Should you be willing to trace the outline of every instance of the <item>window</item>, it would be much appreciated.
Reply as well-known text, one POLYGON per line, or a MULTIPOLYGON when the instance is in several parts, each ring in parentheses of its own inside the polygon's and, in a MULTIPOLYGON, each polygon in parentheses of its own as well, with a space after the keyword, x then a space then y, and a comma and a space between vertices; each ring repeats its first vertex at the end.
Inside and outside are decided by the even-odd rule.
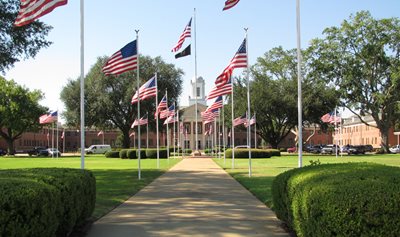
POLYGON ((187 134, 191 134, 191 128, 190 123, 184 123, 184 128, 187 133, 187 134))
POLYGON ((196 97, 200 97, 200 87, 197 87, 196 90, 196 97))
MULTIPOLYGON (((198 134, 202 134, 202 123, 200 122, 201 123, 197 123, 197 130, 198 134)), ((196 132, 195 127, 193 127, 193 131, 194 129, 193 133, 195 134, 196 132)), ((193 125, 195 126, 195 122, 193 125)))

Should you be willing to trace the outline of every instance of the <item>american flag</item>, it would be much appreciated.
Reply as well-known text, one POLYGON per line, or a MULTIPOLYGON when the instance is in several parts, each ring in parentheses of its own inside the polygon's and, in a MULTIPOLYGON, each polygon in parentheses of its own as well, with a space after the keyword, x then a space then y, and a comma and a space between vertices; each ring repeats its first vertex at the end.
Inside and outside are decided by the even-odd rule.
POLYGON ((247 56, 246 43, 246 39, 244 39, 238 50, 234 56, 231 60, 229 64, 224 70, 222 74, 218 76, 215 82, 216 87, 224 85, 231 77, 234 68, 247 68, 247 62, 248 64, 247 56))
POLYGON ((148 124, 148 118, 147 113, 146 115, 139 119, 140 120, 135 119, 135 120, 131 126, 131 128, 133 128, 139 125, 144 125, 148 124))
POLYGON ((155 119, 161 111, 165 109, 167 109, 167 99, 165 94, 164 96, 161 100, 159 104, 156 109, 155 115, 155 119))
POLYGON ((160 112, 160 118, 162 119, 166 118, 170 116, 174 116, 175 112, 175 105, 171 105, 169 108, 160 112))
POLYGON ((103 135, 104 134, 103 130, 102 130, 98 132, 97 136, 103 135))
POLYGON ((52 123, 58 120, 58 111, 54 111, 56 112, 52 112, 48 114, 45 114, 39 117, 39 123, 42 124, 52 123))
POLYGON ((219 86, 214 87, 209 93, 207 97, 207 101, 208 100, 219 97, 220 96, 232 93, 232 84, 230 79, 227 83, 222 86, 218 87, 219 86))
POLYGON ((172 116, 170 116, 164 121, 164 125, 171 123, 177 122, 177 120, 173 114, 172 116))
POLYGON ((154 77, 150 79, 138 89, 140 90, 136 92, 132 98, 131 103, 133 104, 138 102, 138 98, 139 96, 140 100, 144 100, 151 97, 156 96, 157 90, 157 88, 155 82, 155 77, 154 77), (139 91, 139 95, 138 97, 138 93, 139 91))
POLYGON ((102 70, 105 75, 117 75, 127 71, 137 69, 138 55, 137 45, 137 41, 135 40, 126 45, 118 51, 111 56, 107 61, 103 67, 102 70))
POLYGON ((325 123, 332 123, 332 124, 336 122, 336 123, 340 123, 341 121, 341 117, 336 114, 335 116, 335 112, 331 112, 326 114, 321 117, 321 121, 325 123))
POLYGON ((235 126, 233 127, 238 126, 245 123, 247 120, 247 116, 245 115, 242 116, 237 118, 236 117, 233 121, 233 126, 235 126))
POLYGON ((129 137, 135 136, 135 132, 133 132, 129 134, 129 137))
POLYGON ((248 124, 247 122, 243 125, 245 125, 245 127, 253 125, 256 123, 256 118, 254 114, 251 119, 250 119, 248 124))
POLYGON ((227 0, 225 3, 225 5, 223 9, 224 10, 222 11, 227 10, 235 6, 239 1, 240 0, 227 0))
POLYGON ((191 25, 192 19, 191 17, 189 22, 185 28, 179 39, 177 44, 173 47, 172 52, 177 52, 182 46, 184 42, 185 38, 191 37, 191 25))
POLYGON ((61 139, 64 139, 65 135, 65 129, 64 129, 61 136, 61 139))
POLYGON ((205 111, 205 112, 209 112, 215 109, 218 109, 223 107, 223 101, 222 96, 219 96, 205 111))
POLYGON ((213 122, 214 122, 215 118, 219 115, 219 110, 217 109, 213 109, 215 110, 212 110, 208 112, 205 111, 201 113, 202 119, 203 119, 203 123, 206 124, 213 122))
POLYGON ((18 27, 23 26, 30 23, 44 15, 45 15, 51 12, 56 8, 60 6, 66 5, 68 1, 66 0, 21 0, 20 8, 16 19, 14 25, 18 27))

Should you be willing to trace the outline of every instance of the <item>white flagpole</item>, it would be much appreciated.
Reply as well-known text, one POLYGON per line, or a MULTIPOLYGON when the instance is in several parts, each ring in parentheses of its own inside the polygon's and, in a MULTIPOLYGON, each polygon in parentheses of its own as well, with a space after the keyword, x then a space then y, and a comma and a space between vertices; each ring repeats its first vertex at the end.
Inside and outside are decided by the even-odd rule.
MULTIPOLYGON (((52 125, 52 149, 54 149, 54 123, 56 122, 53 122, 52 125)), ((52 152, 52 158, 54 158, 54 152, 52 152)))
POLYGON ((81 124, 80 128, 81 132, 81 169, 85 169, 85 159, 84 155, 85 141, 85 124, 84 117, 85 119, 84 96, 84 0, 80 0, 80 44, 81 42, 80 49, 80 107, 81 117, 80 115, 81 124))
MULTIPOLYGON (((249 60, 248 53, 248 33, 247 35, 248 28, 245 28, 246 47, 247 67, 246 78, 247 76, 247 104, 248 108, 247 113, 247 121, 249 124, 250 120, 251 113, 250 106, 250 76, 248 58, 249 60)), ((251 127, 248 123, 247 130, 247 138, 249 150, 248 149, 249 163, 249 177, 251 177, 252 173, 251 151, 251 127)))
POLYGON ((223 152, 224 162, 224 166, 226 163, 225 148, 226 144, 225 139, 225 135, 226 137, 224 118, 224 97, 222 100, 223 104, 222 111, 222 116, 223 116, 222 118, 223 124, 222 128, 223 132, 222 131, 223 135, 223 152))
POLYGON ((147 134, 146 139, 146 149, 148 149, 149 141, 149 132, 148 121, 149 117, 148 116, 148 112, 146 112, 147 116, 147 125, 146 128, 147 132, 146 136, 147 134))
MULTIPOLYGON (((173 122, 173 146, 174 158, 175 156, 175 152, 176 152, 175 148, 176 148, 175 144, 176 134, 175 132, 176 128, 176 122, 175 124, 176 118, 176 114, 174 111, 173 122)), ((177 110, 176 107, 176 105, 174 101, 174 106, 175 110, 177 110)))
POLYGON ((136 34, 136 42, 137 56, 138 54, 137 61, 137 89, 138 97, 137 110, 138 128, 138 178, 140 181, 141 177, 141 138, 140 121, 140 95, 139 90, 140 86, 139 69, 139 56, 140 56, 138 48, 140 47, 138 47, 139 41, 138 43, 139 35, 138 37, 139 30, 135 30, 136 34))
MULTIPOLYGON (((58 142, 59 144, 58 140, 59 134, 58 129, 59 131, 58 122, 58 109, 57 112, 57 119, 56 124, 57 122, 56 129, 56 144, 57 152, 59 149, 59 145, 58 142)), ((57 159, 59 156, 58 152, 57 153, 56 155, 57 159)))
POLYGON ((65 153, 65 129, 63 129, 63 153, 65 153))
POLYGON ((335 145, 336 143, 335 155, 337 159, 338 157, 338 149, 337 151, 338 145, 338 131, 337 120, 336 122, 337 118, 337 109, 335 106, 334 115, 334 123, 335 131, 334 131, 336 140, 335 145))
POLYGON ((195 153, 198 153, 198 115, 197 96, 197 50, 196 31, 196 8, 194 8, 194 19, 193 17, 194 23, 193 21, 194 29, 194 49, 195 67, 195 119, 196 123, 195 128, 195 153))
MULTIPOLYGON (((166 127, 166 131, 167 145, 166 143, 167 147, 167 159, 169 163, 169 134, 168 123, 167 121, 166 127)), ((168 101, 167 90, 166 92, 167 108, 167 109, 169 113, 168 101)), ((168 119, 169 115, 168 116, 166 119, 168 119)))
POLYGON ((297 61, 298 91, 298 147, 298 167, 302 167, 302 144, 303 146, 302 137, 302 94, 301 63, 301 48, 300 27, 300 0, 296 0, 296 5, 297 35, 297 61))
POLYGON ((255 145, 255 149, 257 149, 257 135, 256 130, 257 132, 256 127, 256 120, 257 122, 256 118, 256 114, 254 111, 254 117, 255 121, 254 126, 254 131, 255 145))
POLYGON ((217 148, 218 153, 218 157, 220 160, 221 156, 220 153, 221 143, 221 139, 220 135, 222 135, 221 132, 221 110, 219 107, 218 112, 219 110, 219 115, 218 130, 217 139, 218 137, 218 150, 217 148))
MULTIPOLYGON (((157 150, 157 169, 159 169, 159 116, 157 108, 159 102, 158 101, 158 93, 157 94, 156 92, 156 110, 157 114, 156 123, 156 136, 157 142, 156 140, 157 150)), ((158 91, 157 72, 155 74, 155 81, 157 93, 158 91)))
POLYGON ((236 168, 235 167, 235 151, 234 134, 234 101, 234 95, 233 78, 231 79, 232 87, 231 97, 232 103, 231 110, 232 128, 232 132, 231 136, 232 142, 231 141, 232 147, 232 169, 236 168))

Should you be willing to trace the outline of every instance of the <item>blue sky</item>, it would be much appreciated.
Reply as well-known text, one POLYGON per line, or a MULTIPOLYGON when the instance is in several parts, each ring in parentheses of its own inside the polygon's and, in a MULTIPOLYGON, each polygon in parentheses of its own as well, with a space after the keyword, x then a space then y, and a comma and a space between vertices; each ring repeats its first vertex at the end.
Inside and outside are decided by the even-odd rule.
MULTIPOLYGON (((190 56, 176 60, 171 51, 196 8, 196 21, 198 76, 202 76, 206 82, 206 95, 211 88, 215 79, 228 64, 240 45, 244 37, 244 28, 248 26, 249 63, 254 64, 259 57, 274 47, 281 46, 286 49, 296 48, 296 0, 241 0, 235 8, 222 12, 224 0, 152 0, 148 1, 114 0, 112 1, 85 1, 85 72, 88 72, 99 56, 109 56, 127 43, 135 39, 135 29, 139 29, 139 53, 153 57, 160 56, 168 63, 172 63, 185 71, 183 87, 180 103, 184 106, 188 104, 189 81, 194 77, 194 57, 190 56)), ((47 38, 54 43, 48 48, 42 49, 34 59, 29 59, 16 64, 14 68, 6 72, 5 77, 29 88, 43 90, 46 98, 40 103, 54 110, 58 109, 62 113, 64 106, 58 96, 69 79, 76 79, 80 74, 80 0, 70 0, 68 5, 57 8, 51 13, 40 19, 54 28, 47 38)), ((376 18, 400 17, 400 0, 339 0, 331 1, 301 0, 301 32, 302 48, 307 47, 310 40, 322 36, 323 29, 333 26, 339 26, 342 21, 358 11, 367 10, 376 18)), ((234 74, 240 74, 242 70, 236 69, 234 74)), ((186 39, 185 45, 194 39, 186 39)))

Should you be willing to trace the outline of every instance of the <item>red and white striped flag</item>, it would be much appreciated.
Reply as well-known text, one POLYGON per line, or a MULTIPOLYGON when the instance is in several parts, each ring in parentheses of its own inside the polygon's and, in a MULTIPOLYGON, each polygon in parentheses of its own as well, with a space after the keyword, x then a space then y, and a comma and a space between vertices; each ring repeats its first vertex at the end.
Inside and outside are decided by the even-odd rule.
POLYGON ((166 118, 170 116, 174 116, 175 112, 175 106, 173 105, 172 104, 169 108, 160 112, 160 118, 162 119, 166 118))
POLYGON ((170 116, 164 121, 163 125, 164 123, 164 125, 177 122, 177 118, 176 120, 175 116, 170 116))
POLYGON ((179 39, 177 44, 175 45, 171 51, 173 52, 177 52, 182 46, 185 40, 185 38, 187 38, 191 37, 191 26, 192 18, 190 18, 190 20, 186 27, 185 28, 179 39))
POLYGON ((103 130, 102 130, 98 132, 97 136, 104 135, 104 134, 103 130))
POLYGON ((227 83, 222 86, 218 87, 219 86, 214 87, 209 93, 207 97, 207 101, 208 100, 224 95, 233 93, 232 92, 232 84, 230 79, 227 83))
POLYGON ((239 1, 240 0, 227 0, 225 3, 225 5, 223 9, 224 10, 222 11, 227 10, 235 6, 239 1))
POLYGON ((23 26, 30 23, 44 15, 48 14, 52 11, 57 7, 61 6, 66 5, 68 1, 66 0, 21 0, 21 2, 19 12, 14 24, 14 25, 18 27, 23 26))
POLYGON ((138 98, 140 98, 140 100, 144 100, 151 97, 156 96, 157 90, 157 88, 155 82, 155 75, 154 77, 150 79, 144 84, 140 87, 138 91, 136 91, 136 92, 132 98, 131 103, 133 104, 138 102, 138 98))
POLYGON ((245 115, 242 116, 237 118, 236 117, 233 121, 233 126, 235 126, 233 127, 238 126, 245 123, 247 120, 247 116, 245 115))
POLYGON ((147 113, 146 115, 139 119, 140 120, 135 119, 135 120, 131 126, 131 128, 135 128, 133 127, 140 125, 144 125, 148 124, 148 122, 147 113))
POLYGON ((102 70, 105 75, 117 75, 130 70, 134 70, 137 69, 138 52, 137 47, 137 41, 135 40, 126 45, 118 51, 111 56, 103 67, 102 70))
POLYGON ((52 123, 57 121, 58 119, 58 111, 55 111, 48 114, 45 114, 39 117, 39 123, 42 124, 52 123))
POLYGON ((208 107, 207 108, 205 111, 205 112, 209 112, 215 109, 218 109, 223 107, 223 103, 222 96, 220 96, 212 103, 214 104, 212 104, 208 107))
POLYGON ((155 116, 156 119, 158 115, 161 111, 162 111, 166 109, 167 109, 167 99, 165 94, 164 96, 161 100, 156 109, 155 116))
POLYGON ((135 136, 135 132, 133 132, 129 134, 129 137, 135 136))

